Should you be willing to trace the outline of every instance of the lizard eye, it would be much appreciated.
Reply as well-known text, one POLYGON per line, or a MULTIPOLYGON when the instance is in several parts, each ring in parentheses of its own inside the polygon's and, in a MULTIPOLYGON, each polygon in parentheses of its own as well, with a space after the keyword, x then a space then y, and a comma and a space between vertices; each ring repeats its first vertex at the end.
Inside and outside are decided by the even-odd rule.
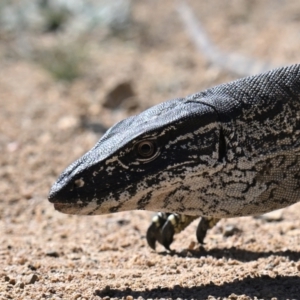
POLYGON ((138 156, 138 158, 144 161, 150 161, 155 158, 158 154, 157 147, 155 143, 153 141, 149 140, 145 140, 136 144, 136 149, 138 156))

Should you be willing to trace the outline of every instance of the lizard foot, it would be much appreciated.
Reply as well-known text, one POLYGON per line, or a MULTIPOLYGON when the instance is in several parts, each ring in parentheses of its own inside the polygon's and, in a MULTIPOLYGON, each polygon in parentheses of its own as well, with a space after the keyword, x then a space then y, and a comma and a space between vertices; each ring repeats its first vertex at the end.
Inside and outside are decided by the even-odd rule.
POLYGON ((197 239, 200 244, 204 244, 204 242, 203 242, 208 230, 215 226, 218 222, 220 219, 209 217, 202 217, 199 223, 197 228, 196 235, 197 239))
POLYGON ((148 244, 151 248, 155 250, 156 241, 163 245, 167 250, 171 251, 170 246, 173 241, 174 235, 180 232, 186 228, 190 223, 198 217, 194 216, 190 216, 178 214, 159 213, 153 217, 152 222, 150 226, 147 231, 147 240, 148 244))
POLYGON ((154 250, 155 250, 156 245, 156 241, 160 243, 161 244, 163 244, 162 239, 162 229, 168 218, 171 214, 169 213, 158 212, 152 219, 152 222, 147 231, 146 238, 149 246, 154 250))
MULTIPOLYGON (((177 214, 164 213, 160 212, 154 216, 151 224, 147 231, 147 236, 146 234, 148 244, 151 248, 155 250, 156 242, 157 242, 164 246, 167 250, 171 251, 170 246, 173 241, 174 235, 180 232, 186 228, 191 222, 198 217, 177 214)), ((196 236, 199 243, 202 244, 207 233, 207 231, 216 225, 220 219, 209 217, 202 217, 197 227, 196 236)))

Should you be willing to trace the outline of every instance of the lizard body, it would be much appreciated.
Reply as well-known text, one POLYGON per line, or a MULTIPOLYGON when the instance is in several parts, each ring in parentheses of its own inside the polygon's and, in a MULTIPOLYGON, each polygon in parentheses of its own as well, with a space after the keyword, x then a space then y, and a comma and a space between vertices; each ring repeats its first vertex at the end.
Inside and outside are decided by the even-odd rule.
POLYGON ((294 65, 255 76, 248 77, 214 87, 205 91, 187 97, 164 102, 145 111, 140 114, 121 121, 110 129, 106 133, 92 149, 65 170, 51 189, 49 199, 60 212, 72 214, 92 215, 139 209, 164 212, 154 218, 147 234, 148 244, 154 248, 156 239, 168 249, 173 239, 173 235, 183 229, 193 220, 198 217, 203 217, 197 230, 197 239, 202 243, 207 230, 213 226, 220 218, 257 215, 288 206, 300 200, 300 65, 294 65))

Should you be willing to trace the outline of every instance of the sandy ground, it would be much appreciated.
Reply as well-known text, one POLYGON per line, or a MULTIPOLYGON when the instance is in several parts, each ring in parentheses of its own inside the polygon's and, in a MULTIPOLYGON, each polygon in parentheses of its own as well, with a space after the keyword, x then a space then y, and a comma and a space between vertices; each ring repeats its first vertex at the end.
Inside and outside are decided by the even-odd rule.
MULTIPOLYGON (((186 230, 177 236, 172 246, 175 251, 168 254, 161 246, 154 252, 146 245, 145 234, 153 213, 135 211, 95 217, 68 216, 58 213, 46 199, 51 185, 65 167, 92 147, 107 128, 123 118, 162 101, 192 93, 235 77, 208 62, 195 48, 187 36, 174 8, 174 2, 153 0, 146 2, 134 2, 134 25, 144 29, 127 40, 117 39, 106 40, 89 49, 92 62, 85 76, 69 84, 57 82, 33 62, 11 59, 6 55, 4 43, 0 48, 0 151, 0 299, 214 299, 300 299, 300 203, 268 217, 258 218, 251 217, 223 220, 207 234, 205 247, 198 247, 195 236, 197 222, 192 223, 186 230), (123 82, 130 82, 134 97, 116 109, 105 108, 105 101, 112 90, 123 82)), ((215 1, 204 4, 197 1, 190 2, 214 42, 223 50, 250 56, 277 65, 285 65, 300 61, 299 15, 300 5, 298 1, 254 1, 250 4, 246 1, 215 1)))

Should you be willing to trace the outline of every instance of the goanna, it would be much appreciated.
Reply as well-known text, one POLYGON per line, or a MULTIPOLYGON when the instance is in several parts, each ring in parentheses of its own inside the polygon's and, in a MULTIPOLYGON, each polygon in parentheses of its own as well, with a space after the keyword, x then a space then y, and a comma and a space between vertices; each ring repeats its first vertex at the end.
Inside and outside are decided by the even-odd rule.
POLYGON ((90 215, 105 214, 128 210, 147 210, 160 212, 153 219, 147 233, 148 244, 154 249, 157 241, 169 249, 174 235, 182 230, 196 218, 202 217, 197 229, 197 240, 202 243, 207 231, 221 218, 257 215, 288 206, 300 200, 300 65, 292 65, 255 76, 245 78, 217 86, 184 98, 180 98, 159 104, 137 115, 124 120, 109 129, 93 148, 65 170, 51 189, 49 199, 58 211, 69 214, 90 215))

